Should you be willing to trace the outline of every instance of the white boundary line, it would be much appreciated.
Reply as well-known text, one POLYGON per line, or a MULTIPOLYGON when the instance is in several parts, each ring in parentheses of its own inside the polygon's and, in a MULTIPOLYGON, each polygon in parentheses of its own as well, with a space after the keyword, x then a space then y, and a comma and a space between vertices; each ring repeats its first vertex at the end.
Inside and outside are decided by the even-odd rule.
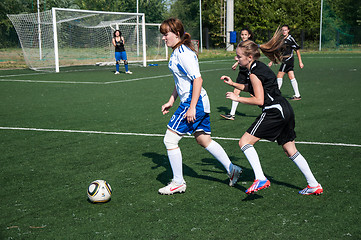
MULTIPOLYGON (((17 82, 36 83, 41 83, 60 84, 79 84, 98 85, 106 85, 110 84, 121 83, 137 81, 151 79, 161 78, 168 77, 172 76, 172 74, 167 74, 165 75, 160 75, 156 76, 139 78, 135 78, 131 79, 114 81, 102 82, 84 82, 64 81, 56 81, 36 80, 20 80, 4 79, 0 79, 0 82, 17 82)), ((213 69, 200 71, 203 72, 210 72, 215 71, 226 70, 230 68, 221 68, 217 69, 213 69)))
MULTIPOLYGON (((50 129, 32 128, 10 127, 0 127, 0 130, 8 130, 27 131, 48 132, 53 132, 74 133, 99 134, 108 135, 118 135, 137 136, 158 137, 164 137, 164 134, 157 134, 135 133, 113 132, 94 131, 78 130, 55 129, 50 129)), ((298 141, 295 143, 300 144, 316 145, 331 146, 335 146, 356 147, 361 147, 361 145, 357 144, 334 143, 331 143, 313 142, 298 141)), ((226 140, 233 141, 239 141, 239 138, 234 138, 216 137, 212 137, 212 139, 226 140)), ((183 137, 190 138, 194 138, 191 136, 185 136, 183 137)), ((263 142, 269 142, 271 141, 264 140, 260 140, 263 142)))

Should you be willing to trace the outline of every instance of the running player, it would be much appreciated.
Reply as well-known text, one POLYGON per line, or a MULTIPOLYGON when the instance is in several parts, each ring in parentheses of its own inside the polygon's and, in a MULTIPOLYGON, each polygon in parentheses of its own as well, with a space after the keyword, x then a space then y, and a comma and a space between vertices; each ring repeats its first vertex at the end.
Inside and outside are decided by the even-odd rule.
MULTIPOLYGON (((283 76, 287 73, 294 91, 294 96, 290 98, 292 99, 290 100, 301 100, 301 96, 298 88, 298 84, 294 73, 294 57, 293 52, 295 51, 297 55, 299 61, 299 65, 301 69, 305 66, 304 65, 302 61, 300 52, 299 50, 300 48, 293 37, 289 34, 290 30, 288 25, 283 25, 282 28, 282 33, 284 37, 285 48, 283 54, 286 58, 283 60, 278 73, 277 76, 277 80, 279 89, 282 89, 281 88, 283 81, 283 76)), ((269 66, 272 66, 272 60, 269 64, 269 66)))
MULTIPOLYGON (((247 68, 240 66, 239 67, 239 72, 236 81, 238 83, 244 83, 249 76, 249 72, 247 68)), ((237 107, 239 102, 235 101, 232 101, 232 105, 230 113, 225 115, 221 114, 221 118, 222 117, 228 120, 234 120, 237 107)), ((248 29, 242 29, 241 32, 241 38, 243 42, 248 40, 252 40, 253 36, 252 32, 248 29)), ((232 69, 235 70, 239 64, 236 58, 235 59, 237 62, 232 65, 232 69)), ((237 96, 239 95, 241 91, 235 87, 234 92, 237 96)))
POLYGON ((229 185, 232 186, 236 183, 242 171, 240 167, 232 164, 228 156, 222 147, 215 141, 211 139, 210 116, 210 104, 206 90, 202 86, 202 79, 199 68, 197 55, 191 41, 191 35, 185 32, 182 22, 178 19, 172 18, 164 20, 160 27, 160 31, 163 35, 162 39, 164 40, 167 46, 172 48, 173 52, 170 58, 168 66, 174 77, 175 86, 168 102, 161 106, 162 115, 167 114, 179 95, 180 101, 180 105, 171 118, 167 126, 168 128, 164 137, 164 141, 173 174, 173 180, 166 186, 159 189, 158 193, 168 195, 179 192, 180 193, 185 192, 186 188, 186 183, 183 177, 182 164, 182 155, 178 143, 185 134, 193 134, 198 144, 199 144, 211 153, 226 169, 230 180, 229 185))
POLYGON ((119 74, 119 66, 121 59, 122 61, 123 59, 126 72, 126 74, 133 74, 131 73, 133 72, 129 71, 128 66, 127 56, 124 45, 124 38, 122 35, 120 30, 116 30, 113 35, 112 44, 114 45, 115 49, 116 68, 116 70, 115 74, 119 74))
POLYGON ((298 167, 304 175, 309 185, 298 193, 308 195, 314 194, 317 195, 322 193, 323 189, 312 173, 306 160, 296 148, 295 143, 296 134, 294 130, 295 124, 295 119, 293 109, 287 100, 282 96, 277 84, 277 79, 272 70, 263 63, 259 61, 260 55, 259 47, 271 61, 276 63, 283 59, 279 51, 283 44, 283 40, 281 32, 277 31, 271 40, 267 43, 259 46, 252 41, 248 41, 239 43, 236 50, 238 62, 242 66, 247 67, 250 72, 250 76, 245 84, 234 83, 229 76, 222 76, 221 78, 225 83, 229 85, 250 93, 250 97, 239 97, 233 92, 227 92, 226 97, 231 100, 240 102, 245 104, 256 105, 262 108, 262 112, 241 138, 239 142, 239 146, 252 166, 255 176, 254 183, 245 191, 248 195, 270 186, 270 182, 264 175, 254 144, 262 138, 271 141, 277 140, 278 144, 282 146, 286 154, 298 167))

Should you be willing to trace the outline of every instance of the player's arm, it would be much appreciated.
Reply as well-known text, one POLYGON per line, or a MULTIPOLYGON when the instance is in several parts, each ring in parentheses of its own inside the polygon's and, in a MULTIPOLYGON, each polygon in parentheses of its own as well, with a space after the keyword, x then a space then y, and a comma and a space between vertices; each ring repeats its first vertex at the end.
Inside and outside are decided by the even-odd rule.
POLYGON ((201 92, 203 80, 202 77, 197 77, 197 78, 193 80, 193 84, 192 95, 191 103, 189 108, 186 113, 184 117, 187 119, 187 122, 194 122, 196 119, 196 106, 201 92))
POLYGON ((232 65, 232 70, 236 70, 237 66, 239 65, 238 61, 236 62, 232 65))
POLYGON ((299 61, 299 65, 301 69, 305 66, 304 65, 302 61, 300 51, 299 50, 295 50, 299 61))
POLYGON ((168 102, 162 105, 161 110, 163 114, 164 115, 170 112, 169 111, 169 110, 173 105, 178 96, 177 90, 175 86, 174 89, 172 93, 171 97, 170 97, 168 102))
POLYGON ((122 35, 121 39, 123 43, 124 47, 125 45, 125 41, 123 36, 122 35))
POLYGON ((116 46, 115 39, 114 37, 112 40, 113 47, 114 46, 115 47, 116 46))
POLYGON ((222 80, 227 84, 241 91, 249 92, 248 91, 248 84, 242 84, 233 82, 231 78, 227 76, 222 76, 221 79, 222 80))
POLYGON ((250 79, 253 87, 254 95, 251 95, 251 97, 240 97, 236 96, 233 92, 227 92, 226 94, 226 98, 246 104, 252 105, 256 105, 261 106, 264 104, 264 91, 262 83, 258 77, 254 74, 250 74, 250 79))

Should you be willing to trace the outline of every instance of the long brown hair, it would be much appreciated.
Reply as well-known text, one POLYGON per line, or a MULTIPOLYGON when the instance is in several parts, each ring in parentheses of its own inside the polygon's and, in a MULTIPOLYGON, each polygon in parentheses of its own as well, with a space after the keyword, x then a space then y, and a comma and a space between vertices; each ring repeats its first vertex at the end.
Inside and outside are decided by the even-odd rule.
POLYGON ((173 50, 177 48, 181 45, 184 44, 197 54, 197 52, 194 47, 191 41, 191 36, 189 33, 185 32, 184 27, 182 23, 179 19, 174 18, 170 18, 163 21, 160 27, 160 32, 163 34, 167 34, 165 33, 171 32, 175 34, 180 37, 180 41, 173 47, 172 48, 173 50))
POLYGON ((259 46, 255 43, 253 41, 249 41, 241 42, 237 45, 237 47, 244 48, 244 53, 247 57, 248 56, 252 55, 255 60, 256 58, 256 60, 260 58, 260 53, 259 49, 261 49, 264 55, 269 58, 272 62, 277 63, 281 62, 281 60, 288 56, 283 56, 284 46, 284 38, 280 29, 278 27, 272 38, 266 43, 259 46))

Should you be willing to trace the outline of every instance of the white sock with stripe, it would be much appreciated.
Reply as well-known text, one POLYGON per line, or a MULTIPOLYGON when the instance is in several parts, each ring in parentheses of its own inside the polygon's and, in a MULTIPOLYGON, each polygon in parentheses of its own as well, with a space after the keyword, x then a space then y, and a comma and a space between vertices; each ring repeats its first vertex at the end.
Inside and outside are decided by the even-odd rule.
POLYGON ((209 152, 223 165, 227 172, 228 174, 231 170, 232 164, 227 154, 221 145, 219 145, 216 141, 212 140, 211 142, 205 149, 209 152))
POLYGON ((254 147, 250 144, 247 144, 243 146, 242 145, 241 149, 247 158, 252 167, 253 170, 255 175, 255 179, 260 180, 265 180, 267 179, 264 174, 260 163, 258 155, 254 147))
POLYGON ((182 155, 180 149, 181 148, 177 148, 172 150, 167 150, 169 160, 173 173, 173 180, 178 184, 182 184, 184 181, 183 177, 182 162, 182 155))
POLYGON ((291 84, 292 86, 296 97, 300 97, 300 93, 299 92, 297 80, 295 78, 290 80, 291 82, 291 84))
POLYGON ((309 186, 312 187, 317 187, 318 185, 318 183, 313 174, 305 158, 297 151, 294 155, 290 157, 290 158, 298 167, 304 175, 306 179, 309 186))

